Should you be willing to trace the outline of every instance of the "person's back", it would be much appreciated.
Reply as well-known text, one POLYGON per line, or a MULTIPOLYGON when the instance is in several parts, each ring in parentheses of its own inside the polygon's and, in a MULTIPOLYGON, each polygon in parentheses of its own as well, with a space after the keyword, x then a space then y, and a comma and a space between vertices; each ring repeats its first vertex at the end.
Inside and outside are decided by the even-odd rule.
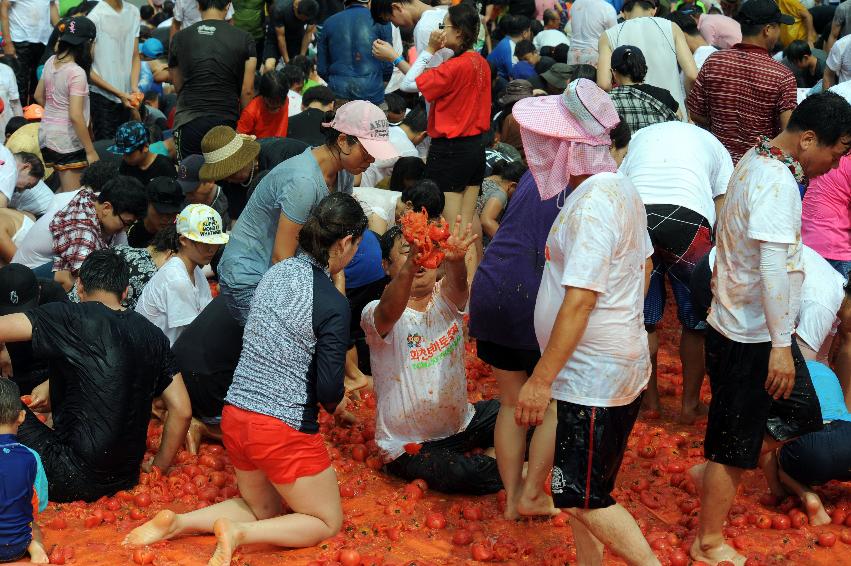
POLYGON ((568 64, 587 64, 596 65, 598 54, 597 48, 600 35, 613 26, 617 25, 617 15, 612 5, 604 0, 575 0, 570 11, 572 36, 568 53, 568 64))
POLYGON ((49 209, 35 223, 28 233, 19 244, 11 262, 23 264, 32 269, 42 266, 53 260, 53 239, 49 226, 57 212, 66 207, 79 192, 79 190, 65 193, 59 193, 54 196, 49 209))
POLYGON ((348 100, 367 100, 379 105, 384 99, 384 80, 389 78, 392 73, 392 65, 372 57, 372 45, 375 40, 392 41, 390 25, 374 23, 366 4, 352 2, 345 10, 328 18, 323 27, 318 42, 318 73, 325 79, 337 98, 348 100))
POLYGON ((841 266, 846 276, 851 264, 851 157, 843 156, 838 167, 817 178, 811 180, 803 200, 801 234, 804 243, 816 250, 819 254, 841 266))
POLYGON ((325 140, 321 132, 321 124, 324 120, 326 112, 324 110, 316 108, 308 108, 303 111, 289 118, 288 131, 288 138, 302 141, 312 146, 318 146, 323 144, 325 140))

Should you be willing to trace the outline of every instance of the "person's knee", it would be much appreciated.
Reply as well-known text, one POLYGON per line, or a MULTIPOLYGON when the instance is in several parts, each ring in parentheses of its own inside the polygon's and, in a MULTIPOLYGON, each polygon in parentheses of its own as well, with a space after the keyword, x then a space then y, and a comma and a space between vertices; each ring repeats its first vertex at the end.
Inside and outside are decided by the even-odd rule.
POLYGON ((326 524, 327 532, 325 536, 323 536, 322 540, 336 535, 341 530, 344 518, 341 507, 332 512, 329 516, 322 519, 325 524, 326 524))

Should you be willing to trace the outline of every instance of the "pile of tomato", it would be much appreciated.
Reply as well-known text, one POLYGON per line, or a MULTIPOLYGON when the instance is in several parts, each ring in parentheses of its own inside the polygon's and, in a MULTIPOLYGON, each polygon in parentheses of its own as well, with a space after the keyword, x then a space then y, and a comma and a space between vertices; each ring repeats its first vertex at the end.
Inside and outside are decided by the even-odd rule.
POLYGON ((403 216, 400 221, 404 238, 408 243, 417 247, 418 251, 417 264, 425 268, 434 269, 441 264, 445 256, 445 252, 449 245, 450 232, 449 227, 445 220, 430 221, 424 207, 420 212, 410 211, 403 216))
MULTIPOLYGON (((375 395, 365 390, 350 405, 360 421, 350 428, 337 427, 332 417, 323 413, 320 424, 339 482, 345 516, 344 527, 338 535, 311 549, 284 550, 266 546, 240 548, 233 563, 240 566, 294 565, 299 566, 427 566, 490 563, 559 566, 577 561, 566 514, 522 522, 504 521, 505 492, 483 497, 449 496, 435 492, 422 480, 407 483, 391 478, 381 471, 382 464, 375 441, 375 395)), ((233 468, 220 444, 203 444, 198 456, 181 451, 169 472, 141 473, 139 486, 93 503, 52 504, 38 519, 53 563, 104 566, 143 564, 168 566, 205 564, 216 544, 212 536, 184 537, 131 551, 120 544, 127 532, 165 508, 182 512, 202 507, 239 495, 233 468)), ((702 443, 705 426, 674 425, 681 384, 679 363, 676 359, 675 324, 663 329, 659 366, 663 406, 661 415, 642 414, 631 436, 613 496, 633 514, 662 563, 669 566, 689 565, 688 551, 696 531, 701 502, 687 469, 703 460, 702 443)), ((748 560, 748 566, 791 564, 824 565, 851 564, 851 498, 848 484, 831 483, 819 489, 834 524, 817 528, 810 526, 796 499, 778 501, 768 496, 765 482, 759 473, 748 473, 727 521, 724 534, 748 560)), ((498 395, 490 368, 475 357, 475 343, 467 343, 468 398, 473 402, 498 395)), ((151 423, 148 438, 149 456, 159 447, 162 425, 151 423)), ((607 551, 606 564, 622 563, 607 551)), ((415 443, 405 447, 410 452, 420 449, 415 443)))

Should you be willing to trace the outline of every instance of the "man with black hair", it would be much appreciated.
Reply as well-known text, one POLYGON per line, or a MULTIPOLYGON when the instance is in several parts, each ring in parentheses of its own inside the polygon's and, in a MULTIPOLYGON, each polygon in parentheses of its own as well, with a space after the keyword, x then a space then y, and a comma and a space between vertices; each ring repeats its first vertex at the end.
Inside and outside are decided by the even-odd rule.
POLYGON ((301 93, 306 79, 302 66, 290 64, 286 64, 281 71, 288 88, 287 94, 288 104, 288 117, 297 114, 302 105, 302 97, 301 93))
POLYGON ((254 96, 254 82, 257 63, 256 45, 251 35, 228 24, 225 20, 227 7, 231 4, 228 0, 200 0, 198 4, 202 11, 202 20, 174 34, 169 52, 169 66, 171 73, 171 81, 178 95, 174 123, 175 141, 179 157, 202 153, 201 141, 205 134, 215 126, 226 125, 235 128, 242 108, 246 107, 254 96))
POLYGON ((170 225, 175 223, 177 215, 184 207, 184 192, 182 187, 175 178, 167 177, 156 177, 145 187, 147 202, 147 208, 144 217, 139 219, 127 229, 127 243, 133 248, 145 248, 149 246, 156 233, 170 225))
POLYGON ((524 16, 510 15, 503 18, 500 24, 505 32, 505 37, 496 45, 488 56, 487 61, 500 77, 506 80, 510 80, 512 67, 517 63, 518 59, 515 55, 515 50, 518 43, 522 41, 531 39, 530 19, 524 16))
POLYGON ((182 378, 176 371, 167 338, 161 331, 136 312, 122 308, 121 300, 127 290, 129 271, 124 259, 108 249, 91 252, 80 267, 77 287, 82 303, 52 303, 19 313, 0 317, 0 340, 7 342, 32 341, 33 354, 47 360, 50 368, 49 393, 54 429, 42 424, 29 409, 19 432, 20 442, 38 452, 42 457, 49 485, 51 500, 61 502, 79 500, 92 501, 135 486, 138 481, 140 463, 147 472, 154 466, 166 471, 184 440, 191 416, 191 409, 182 378), (161 397, 167 409, 163 440, 154 459, 143 463, 151 403, 155 397, 161 397))
POLYGON ((291 58, 300 55, 305 55, 316 28, 315 23, 320 11, 319 3, 315 0, 275 0, 269 7, 269 18, 263 56, 265 71, 274 70, 281 58, 284 64, 288 64, 291 58))
POLYGON ((779 40, 781 23, 793 21, 790 17, 781 13, 774 0, 749 0, 741 9, 738 16, 742 29, 743 41, 729 49, 717 52, 705 62, 686 101, 691 120, 696 124, 711 131, 730 152, 735 164, 754 144, 756 136, 763 135, 774 137, 785 128, 797 103, 797 88, 794 74, 770 55, 779 40))
POLYGON ((518 61, 512 66, 510 76, 512 80, 520 79, 527 80, 538 76, 534 66, 540 61, 541 57, 534 45, 529 39, 518 42, 515 48, 515 57, 518 61))
POLYGON ((828 54, 821 50, 812 47, 806 42, 802 40, 794 40, 784 50, 783 64, 787 66, 794 74, 799 88, 812 88, 823 78, 825 71, 828 54))
MULTIPOLYGON (((174 10, 168 38, 172 38, 176 33, 193 25, 204 19, 202 12, 204 9, 201 2, 194 0, 175 0, 174 10)), ((233 17, 234 11, 229 1, 224 19, 229 22, 233 17)))
POLYGON ((16 193, 21 193, 35 187, 43 178, 45 174, 44 166, 40 159, 32 153, 20 152, 13 154, 3 145, 0 149, 0 208, 8 208, 16 193))
POLYGON ((118 176, 105 184, 98 196, 90 189, 81 189, 67 206, 56 214, 50 224, 50 231, 53 237, 53 265, 54 277, 68 292, 79 273, 82 262, 94 251, 107 248, 116 234, 123 232, 135 222, 145 216, 147 205, 143 186, 135 179, 123 176, 118 176))
POLYGON ((321 125, 325 120, 325 113, 334 110, 334 93, 326 86, 320 86, 311 87, 302 97, 301 111, 289 118, 288 129, 288 138, 299 140, 315 147, 325 143, 324 136, 321 132, 321 125))
MULTIPOLYGON (((706 364, 712 392, 704 449, 708 463, 692 468, 691 475, 701 489, 700 526, 690 553, 693 559, 713 563, 728 559, 740 564, 745 559, 724 541, 722 529, 743 472, 757 467, 761 454, 795 438, 823 428, 818 398, 794 334, 799 309, 803 274, 801 231, 801 200, 799 186, 806 176, 812 178, 828 173, 851 148, 851 105, 833 92, 809 96, 791 114, 786 128, 774 138, 763 137, 741 158, 728 186, 726 201, 718 219, 715 269, 712 283, 713 295, 706 337, 706 364)), ((749 0, 744 9, 760 0, 749 0)))

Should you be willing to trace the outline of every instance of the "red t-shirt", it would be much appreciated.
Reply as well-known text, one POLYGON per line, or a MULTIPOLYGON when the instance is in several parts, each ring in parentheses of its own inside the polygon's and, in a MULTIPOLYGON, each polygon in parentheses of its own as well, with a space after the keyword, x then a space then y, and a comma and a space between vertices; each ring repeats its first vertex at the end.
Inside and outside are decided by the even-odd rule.
POLYGON ((283 106, 275 113, 269 112, 261 96, 256 96, 242 112, 237 125, 237 131, 242 134, 254 135, 259 139, 273 137, 286 137, 288 125, 288 99, 285 97, 283 106))
POLYGON ((467 52, 444 62, 435 68, 424 71, 416 80, 416 84, 430 106, 427 132, 431 138, 453 138, 477 135, 487 131, 490 127, 491 95, 491 72, 487 61, 477 53, 467 52))

